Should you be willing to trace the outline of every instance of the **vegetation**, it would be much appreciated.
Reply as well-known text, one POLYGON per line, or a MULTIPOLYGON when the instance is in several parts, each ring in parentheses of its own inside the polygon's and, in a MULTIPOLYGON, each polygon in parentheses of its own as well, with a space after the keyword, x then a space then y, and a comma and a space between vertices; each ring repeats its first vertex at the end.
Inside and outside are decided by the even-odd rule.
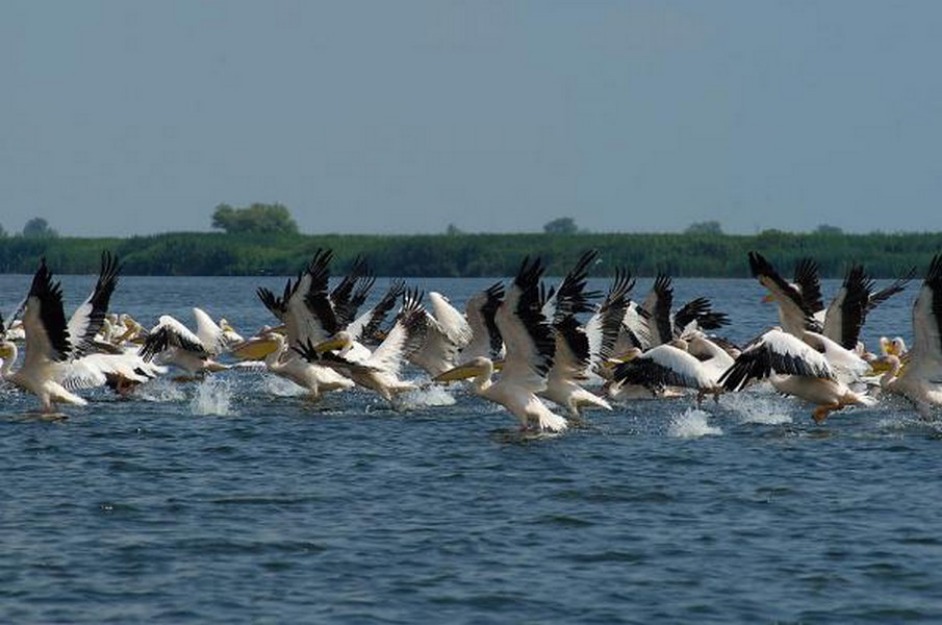
POLYGON ((54 238, 58 236, 57 231, 50 227, 46 219, 39 217, 35 217, 26 222, 22 231, 22 236, 26 238, 54 238))
POLYGON ((219 204, 214 211, 212 218, 212 227, 224 230, 227 234, 243 234, 247 233, 262 234, 297 234, 298 227, 286 206, 277 203, 269 204, 254 203, 247 208, 234 208, 227 204, 219 204))
POLYGON ((403 277, 430 276, 512 276, 525 255, 539 255, 548 263, 550 275, 562 275, 587 248, 598 248, 601 260, 591 271, 596 276, 611 276, 620 265, 640 276, 651 276, 663 271, 677 277, 749 277, 747 251, 759 250, 788 275, 798 258, 809 255, 820 263, 823 277, 842 277, 851 262, 861 262, 873 277, 896 277, 914 265, 922 273, 933 255, 942 251, 942 233, 880 234, 854 235, 824 232, 798 234, 772 230, 749 236, 704 233, 642 234, 590 234, 582 232, 563 234, 467 234, 452 230, 448 234, 407 236, 270 234, 260 238, 256 233, 172 233, 128 238, 8 237, 0 240, 0 273, 32 273, 43 254, 57 273, 96 273, 101 250, 110 248, 121 257, 126 275, 296 275, 319 246, 334 249, 336 274, 347 270, 357 255, 364 255, 377 275, 403 277))
POLYGON ((564 217, 552 220, 544 225, 543 229, 546 234, 574 234, 578 232, 578 228, 573 218, 569 217, 564 217))

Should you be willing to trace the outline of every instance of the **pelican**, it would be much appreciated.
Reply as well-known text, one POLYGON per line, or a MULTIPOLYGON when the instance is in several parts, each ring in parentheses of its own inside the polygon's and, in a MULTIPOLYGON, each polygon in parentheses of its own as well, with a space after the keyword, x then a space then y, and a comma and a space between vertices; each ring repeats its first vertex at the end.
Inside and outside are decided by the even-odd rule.
POLYGON ((273 347, 263 359, 268 371, 292 382, 305 390, 308 400, 319 400, 326 392, 345 390, 355 387, 354 381, 338 372, 315 361, 310 361, 304 356, 305 352, 301 349, 289 348, 285 335, 275 331, 270 331, 253 340, 258 342, 268 340, 273 343, 273 347))
POLYGON ((801 339, 778 328, 774 328, 761 335, 745 347, 733 365, 720 377, 720 382, 727 391, 741 391, 750 381, 768 378, 775 389, 784 394, 798 397, 816 405, 812 413, 814 420, 819 423, 824 421, 830 413, 850 405, 872 405, 876 402, 872 397, 854 392, 844 383, 839 380, 828 359, 801 339))
MULTIPOLYGON (((858 381, 870 368, 866 361, 859 355, 823 333, 825 325, 815 316, 815 308, 822 308, 820 290, 817 285, 816 264, 807 259, 799 264, 798 279, 804 286, 800 288, 784 280, 766 259, 756 252, 749 252, 749 259, 753 274, 769 291, 772 298, 777 302, 782 328, 825 356, 841 382, 850 383, 858 381)), ((835 322, 850 333, 854 325, 859 333, 859 322, 863 313, 860 305, 850 305, 847 298, 840 299, 847 303, 847 321, 835 322), (850 321, 850 308, 856 309, 855 322, 850 321)), ((868 297, 861 291, 855 290, 855 294, 849 299, 861 302, 868 297)), ((839 317, 845 317, 840 313, 835 314, 839 317)))
POLYGON ((375 392, 388 401, 392 401, 395 396, 419 388, 414 382, 401 379, 400 374, 403 363, 409 353, 419 348, 424 341, 427 328, 427 318, 417 293, 413 292, 406 295, 403 305, 391 330, 377 348, 371 352, 361 344, 355 341, 347 331, 341 330, 332 337, 316 345, 309 341, 300 347, 300 352, 308 361, 318 359, 327 366, 333 367, 353 380, 356 384, 375 392))
POLYGON ((546 375, 553 363, 555 344, 550 325, 542 310, 539 288, 539 280, 544 270, 538 258, 531 263, 528 257, 523 261, 515 279, 496 313, 495 321, 504 339, 506 355, 500 377, 495 383, 491 378, 494 372, 494 362, 487 357, 475 357, 468 362, 438 376, 435 380, 443 382, 473 377, 472 386, 476 394, 503 406, 517 418, 522 429, 543 432, 559 432, 567 429, 567 419, 552 412, 536 394, 546 388, 546 375))
POLYGON ((709 299, 702 296, 689 301, 676 311, 672 312, 674 294, 672 280, 668 275, 660 274, 656 278, 651 290, 641 305, 642 309, 647 312, 649 332, 649 344, 638 346, 644 349, 667 343, 676 338, 682 337, 684 333, 696 330, 714 330, 729 324, 728 315, 713 310, 709 299))
MULTIPOLYGON (((144 343, 138 352, 147 363, 155 359, 162 365, 171 365, 186 371, 190 379, 208 372, 216 372, 226 370, 227 366, 218 362, 213 358, 221 351, 222 343, 205 343, 200 337, 171 315, 162 315, 155 326, 150 330, 144 343)), ((209 318, 206 313, 195 307, 193 311, 199 323, 201 317, 209 318)))
POLYGON ((686 351, 686 345, 681 341, 677 340, 670 343, 662 344, 643 352, 637 348, 630 349, 623 357, 625 361, 615 367, 613 376, 614 384, 611 391, 617 394, 621 385, 639 386, 644 388, 653 396, 660 396, 669 386, 696 389, 698 405, 706 394, 712 394, 716 400, 723 390, 712 370, 695 357, 686 351))
POLYGON ((305 269, 300 272, 295 281, 289 279, 285 286, 281 297, 276 296, 269 290, 263 287, 257 289, 258 297, 274 316, 285 325, 288 345, 292 348, 309 343, 316 344, 324 341, 341 329, 328 294, 329 266, 333 251, 318 249, 305 269))
MULTIPOLYGON (((942 254, 937 254, 932 260, 922 286, 914 302, 912 310, 912 322, 914 334, 912 347, 904 356, 890 355, 895 361, 891 370, 884 374, 881 380, 881 386, 888 391, 902 395, 910 399, 922 413, 926 413, 930 407, 942 405, 942 254), (902 368, 903 359, 907 362, 902 368)), ((900 345, 897 349, 904 350, 906 345, 899 339, 900 345)))
POLYGON ((841 286, 826 309, 824 308, 818 276, 818 264, 811 259, 804 258, 799 260, 796 267, 794 280, 808 309, 812 312, 815 322, 821 326, 821 333, 849 350, 857 349, 859 334, 868 314, 879 305, 898 293, 902 292, 915 275, 915 267, 883 289, 874 293, 875 281, 867 275, 862 265, 853 263, 845 275, 841 286))
POLYGON ((622 328, 623 321, 630 302, 629 295, 636 282, 626 269, 618 268, 608 292, 586 323, 584 329, 589 345, 589 375, 594 375, 601 379, 611 379, 609 361, 615 354, 616 347, 622 328))
POLYGON ((0 347, 0 355, 3 359, 2 377, 18 387, 34 394, 40 399, 42 413, 53 414, 57 403, 66 403, 77 405, 86 405, 87 401, 66 388, 56 380, 57 365, 68 360, 73 349, 63 308, 61 284, 54 281, 43 257, 32 281, 23 312, 22 319, 25 332, 25 355, 23 364, 17 371, 11 371, 17 356, 17 349, 14 343, 5 340, 0 347))
MULTIPOLYGON (((63 358, 49 365, 47 372, 59 386, 73 393, 79 389, 106 385, 123 394, 130 386, 148 380, 153 376, 149 367, 133 355, 129 355, 109 343, 103 342, 98 339, 106 323, 107 307, 117 284, 120 267, 117 257, 106 251, 102 253, 99 276, 91 293, 75 311, 67 323, 68 349, 63 358)), ((15 344, 3 347, 15 359, 16 355, 15 344)))
POLYGON ((419 348, 406 357, 409 362, 425 371, 432 377, 439 375, 455 366, 461 349, 470 343, 473 333, 472 328, 461 312, 454 308, 445 296, 432 290, 428 295, 432 308, 431 312, 426 311, 427 330, 425 340, 419 348))
MULTIPOLYGON (((582 407, 594 407, 611 410, 611 405, 603 398, 585 389, 580 383, 588 379, 588 370, 591 363, 591 351, 592 343, 600 346, 605 340, 602 324, 592 327, 593 338, 591 343, 587 329, 579 324, 575 313, 589 311, 589 300, 596 292, 587 293, 585 289, 589 264, 598 254, 594 250, 583 255, 580 260, 567 274, 554 294, 556 301, 553 307, 554 312, 551 323, 555 345, 553 362, 546 377, 546 388, 537 394, 568 410, 570 418, 580 419, 582 407)), ((545 302, 542 310, 547 311, 545 302)), ((613 343, 615 337, 608 337, 613 343)))
POLYGON ((820 333, 849 350, 856 349, 860 332, 868 314, 878 305, 904 290, 915 274, 915 267, 882 290, 874 293, 875 283, 866 273, 861 265, 853 264, 847 272, 840 288, 825 310, 818 275, 818 264, 811 258, 800 258, 794 270, 794 282, 790 283, 784 280, 767 260, 756 252, 750 252, 749 257, 752 273, 770 292, 768 298, 778 303, 780 320, 785 330, 797 336, 806 330, 820 333))
POLYGON ((820 322, 815 319, 815 303, 809 304, 809 299, 813 302, 820 301, 820 296, 814 296, 814 290, 806 286, 805 293, 794 284, 788 282, 777 272, 770 262, 757 252, 752 251, 748 255, 752 275, 769 290, 769 297, 777 302, 781 326, 785 331, 795 336, 799 336, 806 330, 821 331, 822 327, 820 322))
POLYGON ((460 351, 459 360, 462 364, 478 357, 485 357, 493 360, 501 355, 503 347, 503 340, 495 320, 497 310, 506 293, 502 282, 498 282, 475 294, 467 300, 465 307, 465 316, 471 331, 471 341, 460 351))
POLYGON ((574 316, 571 315, 554 325, 555 350, 553 364, 547 376, 545 390, 539 393, 543 397, 566 409, 571 418, 580 418, 582 409, 586 407, 594 407, 612 411, 611 405, 603 398, 591 392, 582 386, 579 381, 587 379, 591 360, 590 341, 585 329, 579 325, 574 316))

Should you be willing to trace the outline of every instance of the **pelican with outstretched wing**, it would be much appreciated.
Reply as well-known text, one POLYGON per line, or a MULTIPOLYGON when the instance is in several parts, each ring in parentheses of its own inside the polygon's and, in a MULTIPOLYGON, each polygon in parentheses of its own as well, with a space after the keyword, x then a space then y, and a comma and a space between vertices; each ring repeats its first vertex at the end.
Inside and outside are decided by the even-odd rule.
POLYGON ((816 405, 812 415, 816 422, 823 422, 830 413, 850 405, 872 405, 876 402, 872 397, 852 391, 839 377, 828 358, 803 340, 778 328, 774 328, 761 335, 744 348, 733 364, 720 378, 720 382, 727 391, 741 391, 751 380, 762 380, 768 378, 775 389, 781 393, 798 397, 816 405))
POLYGON ((16 386, 39 397, 42 413, 55 413, 55 404, 64 403, 76 405, 86 405, 87 401, 66 388, 57 381, 58 365, 67 361, 74 350, 63 308, 61 284, 54 280, 43 256, 32 281, 22 314, 22 320, 25 333, 25 354, 22 366, 14 372, 12 367, 17 356, 15 343, 4 341, 2 345, 3 368, 2 373, 4 378, 16 386))
POLYGON ((506 353, 500 376, 496 382, 492 380, 495 367, 491 359, 481 356, 440 375, 435 379, 442 382, 473 377, 472 386, 477 395, 503 406, 517 418, 522 429, 543 432, 558 432, 567 429, 568 424, 565 418, 554 413, 536 394, 546 389, 546 376, 552 365, 555 351, 555 343, 551 325, 542 310, 539 283, 544 269, 539 259, 525 258, 513 283, 496 313, 495 322, 504 340, 506 353))

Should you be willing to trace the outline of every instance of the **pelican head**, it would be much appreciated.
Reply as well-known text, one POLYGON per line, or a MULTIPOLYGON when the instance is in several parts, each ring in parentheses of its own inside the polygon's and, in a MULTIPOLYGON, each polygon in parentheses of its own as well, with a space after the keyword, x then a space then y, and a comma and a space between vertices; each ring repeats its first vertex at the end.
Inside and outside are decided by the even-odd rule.
POLYGON ((901 358, 907 351, 907 347, 903 338, 899 336, 897 336, 890 341, 887 349, 887 353, 901 358))

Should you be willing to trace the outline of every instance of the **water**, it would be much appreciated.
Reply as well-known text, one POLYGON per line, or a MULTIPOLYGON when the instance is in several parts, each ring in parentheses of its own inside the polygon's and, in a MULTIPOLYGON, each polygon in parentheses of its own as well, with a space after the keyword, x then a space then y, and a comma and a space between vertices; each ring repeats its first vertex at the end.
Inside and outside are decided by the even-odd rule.
MULTIPOLYGON (((942 421, 923 421, 901 400, 837 413, 822 426, 813 424, 807 405, 771 394, 749 392, 697 406, 685 399, 620 405, 611 413, 590 412, 587 425, 552 438, 520 438, 511 415, 454 387, 413 392, 394 408, 363 392, 334 395, 313 406, 282 381, 258 372, 233 370, 196 384, 155 383, 131 400, 95 391, 88 407, 66 407, 64 421, 36 418, 36 399, 5 388, 0 395, 0 622, 127 623, 333 622, 364 623, 938 622, 942 617, 942 539, 939 535, 942 421)), ((125 278, 112 303, 148 325, 165 311, 192 325, 191 306, 199 305, 248 333, 273 319, 254 297, 255 286, 281 287, 283 280, 268 278, 125 278)), ((752 281, 677 281, 677 301, 705 293, 734 320, 726 335, 742 342, 775 321, 774 309, 759 302, 763 290, 752 281)), ((881 334, 911 336, 909 312, 916 286, 872 314, 865 336, 870 344, 881 334)), ((424 280, 417 284, 449 294, 457 305, 488 280, 424 280)), ((29 276, 0 276, 0 309, 9 314, 28 286, 29 276)), ((92 277, 63 278, 69 311, 88 293, 92 277)), ((651 281, 641 279, 636 295, 643 295, 651 281)))

